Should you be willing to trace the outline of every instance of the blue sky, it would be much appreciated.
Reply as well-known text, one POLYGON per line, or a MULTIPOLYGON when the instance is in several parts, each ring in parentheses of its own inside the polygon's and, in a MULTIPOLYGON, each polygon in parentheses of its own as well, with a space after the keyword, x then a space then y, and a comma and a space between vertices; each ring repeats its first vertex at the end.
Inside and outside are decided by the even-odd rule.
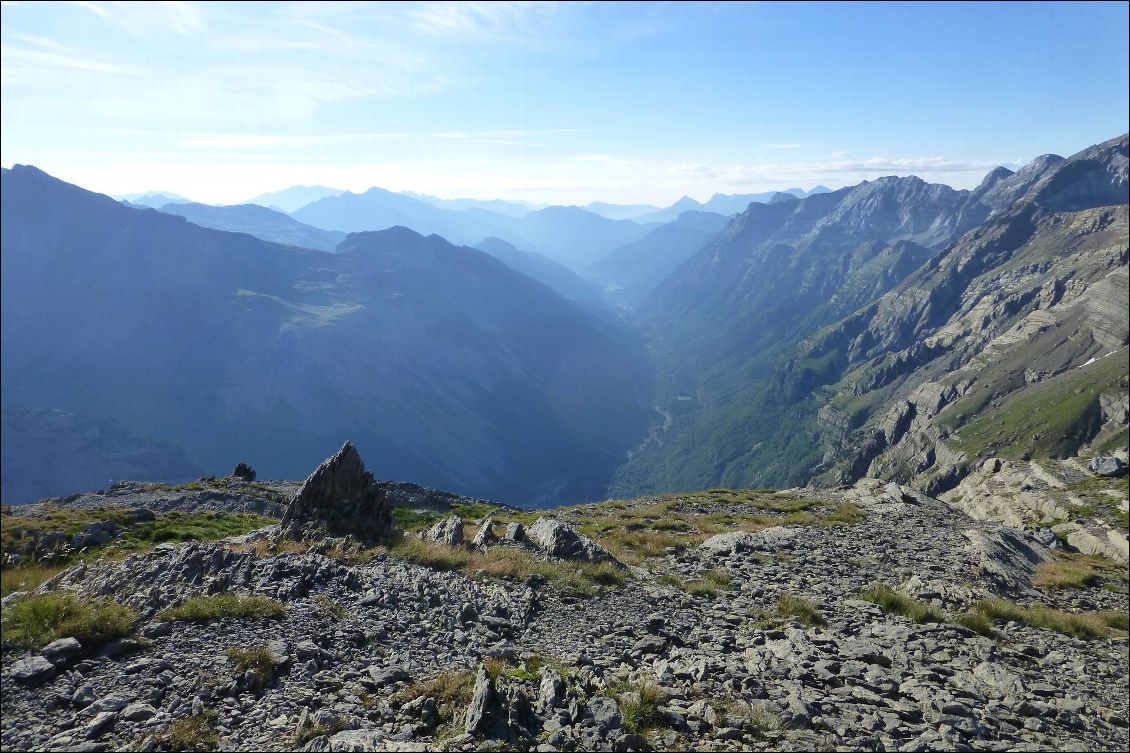
POLYGON ((206 202, 229 203, 294 184, 321 184, 358 191, 373 185, 450 197, 511 198, 543 203, 628 202, 670 203, 675 199, 823 184, 835 187, 888 174, 911 174, 961 187, 973 186, 995 164, 1015 166, 1047 151, 1065 155, 1128 130, 1128 16, 1126 3, 707 4, 579 3, 120 3, 96 1, 65 3, 2 2, 2 164, 29 163, 92 189, 114 194, 164 189, 206 202))

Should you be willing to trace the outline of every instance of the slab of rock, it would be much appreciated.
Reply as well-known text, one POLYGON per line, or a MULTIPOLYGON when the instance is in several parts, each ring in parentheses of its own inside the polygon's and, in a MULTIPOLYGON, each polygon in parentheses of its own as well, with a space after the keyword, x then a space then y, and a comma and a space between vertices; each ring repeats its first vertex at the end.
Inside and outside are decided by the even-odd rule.
POLYGON ((27 684, 35 684, 45 681, 54 673, 55 668, 53 664, 41 655, 34 655, 16 661, 13 665, 12 676, 15 681, 27 684))
POLYGON ((595 563, 609 563, 622 567, 626 567, 598 544, 566 524, 551 518, 542 517, 533 523, 526 531, 526 537, 536 547, 547 555, 557 558, 595 563))
POLYGON ((740 531, 718 534, 704 541, 700 546, 702 550, 712 554, 721 556, 757 550, 791 549, 799 532, 792 527, 776 526, 754 533, 740 531))
POLYGON ((982 572, 994 585, 998 591, 1024 591, 1030 588, 1031 579, 1040 564, 1052 558, 1051 552, 1038 544, 1029 544, 1019 532, 1009 528, 1000 528, 992 531, 980 530, 970 530, 963 532, 968 542, 966 549, 979 560, 982 572))
POLYGON ((497 539, 493 532, 493 524, 489 514, 482 524, 472 543, 476 547, 481 549, 485 548, 497 539))
POLYGON ((121 718, 130 721, 145 721, 153 717, 156 713, 156 709, 148 703, 138 701, 131 704, 124 708, 121 712, 121 718))
POLYGON ((54 664, 59 664, 67 661, 76 654, 81 651, 82 647, 79 641, 72 637, 66 637, 54 641, 46 646, 41 650, 41 654, 54 664))
POLYGON ((301 533, 310 525, 322 526, 332 535, 352 535, 366 542, 374 542, 386 540, 392 529, 391 513, 384 491, 375 483, 372 473, 367 470, 357 451, 350 442, 346 442, 338 453, 324 461, 306 480, 295 495, 284 515, 282 523, 283 529, 292 533, 301 533))
POLYGON ((471 701, 466 712, 464 728, 467 734, 475 734, 486 730, 492 723, 497 715, 498 697, 493 681, 490 677, 485 668, 481 667, 478 671, 471 701))

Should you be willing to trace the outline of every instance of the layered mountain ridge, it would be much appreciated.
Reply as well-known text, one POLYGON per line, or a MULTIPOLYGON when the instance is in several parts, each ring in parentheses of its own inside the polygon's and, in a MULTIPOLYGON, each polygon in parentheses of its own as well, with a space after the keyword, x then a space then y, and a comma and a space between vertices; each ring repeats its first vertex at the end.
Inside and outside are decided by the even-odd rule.
POLYGON ((386 459, 384 474, 492 498, 529 500, 600 497, 616 459, 644 429, 639 395, 647 391, 648 369, 638 348, 613 320, 598 318, 484 253, 401 228, 350 235, 334 255, 268 243, 248 235, 201 228, 179 217, 130 207, 59 181, 33 168, 18 166, 3 173, 3 378, 5 407, 59 410, 112 418, 128 430, 179 444, 198 466, 219 470, 231 465, 230 457, 254 456, 267 474, 278 476, 319 456, 346 432, 386 459))

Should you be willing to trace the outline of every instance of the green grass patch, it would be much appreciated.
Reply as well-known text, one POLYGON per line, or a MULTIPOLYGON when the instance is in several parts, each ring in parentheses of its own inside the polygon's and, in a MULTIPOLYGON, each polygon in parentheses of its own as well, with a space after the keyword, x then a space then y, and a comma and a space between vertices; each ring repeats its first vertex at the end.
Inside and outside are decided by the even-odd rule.
POLYGON ((241 596, 230 592, 209 596, 193 597, 176 607, 164 610, 160 615, 160 619, 174 621, 199 621, 213 619, 234 618, 241 619, 281 617, 285 612, 285 607, 276 600, 260 596, 241 596))
POLYGON ((36 565, 21 565, 0 570, 0 598, 7 596, 16 591, 32 591, 44 582, 63 570, 66 566, 36 565))
POLYGON ((607 685, 602 694, 616 701, 624 721, 624 727, 627 732, 641 735, 647 732, 664 726, 664 718, 659 708, 666 699, 662 690, 653 683, 647 682, 634 684, 626 680, 618 680, 607 685))
POLYGON ((54 592, 46 594, 32 595, 21 598, 3 611, 0 617, 4 642, 32 650, 36 650, 59 638, 72 637, 87 646, 131 634, 139 616, 130 608, 112 601, 85 599, 71 592, 54 592))
POLYGON ((860 523, 866 519, 866 513, 863 509, 852 503, 844 503, 837 506, 833 512, 821 518, 820 524, 824 526, 841 526, 854 525, 860 523))
POLYGON ((104 546, 88 548, 87 552, 70 556, 68 562, 145 550, 163 542, 213 541, 246 533, 277 522, 274 518, 252 514, 230 513, 192 513, 177 511, 161 514, 155 520, 139 521, 135 510, 109 507, 87 509, 61 506, 46 506, 44 517, 27 517, 12 515, 0 516, 0 546, 5 554, 12 552, 28 555, 37 536, 48 531, 61 531, 69 537, 82 531, 92 523, 112 523, 118 530, 116 537, 104 546))
POLYGON ((961 426, 954 438, 955 447, 973 458, 997 456, 1016 460, 1023 456, 1060 458, 1071 456, 1097 433, 1101 425, 1101 409, 1098 399, 1099 394, 1116 387, 1125 376, 1125 358, 1112 356, 1085 367, 1068 371, 1041 382, 1021 388, 995 407, 960 401, 943 413, 943 420, 951 427, 961 426))
POLYGON ((430 697, 436 699, 437 706, 448 706, 447 713, 441 712, 441 717, 453 718, 452 709, 466 706, 471 700, 475 682, 475 672, 466 669, 446 672, 415 683, 393 694, 389 700, 390 705, 397 707, 421 697, 430 697))
POLYGON ((533 575, 539 576, 565 592, 581 596, 593 596, 600 586, 618 587, 625 584, 628 576, 623 570, 608 564, 542 561, 527 551, 510 547, 494 547, 484 551, 475 551, 407 538, 390 548, 391 554, 408 561, 437 570, 458 571, 472 578, 483 576, 516 580, 523 580, 533 575))
POLYGON ((1105 580, 1110 580, 1126 582, 1127 578, 1126 566, 1120 564, 1100 555, 1089 555, 1069 553, 1057 553, 1054 561, 1042 563, 1033 578, 1032 585, 1037 588, 1046 589, 1069 588, 1082 588, 1099 585, 1105 580))
POLYGON ((392 507, 391 513, 394 525, 406 532, 414 532, 428 529, 442 518, 441 514, 432 510, 419 510, 401 507, 392 507))

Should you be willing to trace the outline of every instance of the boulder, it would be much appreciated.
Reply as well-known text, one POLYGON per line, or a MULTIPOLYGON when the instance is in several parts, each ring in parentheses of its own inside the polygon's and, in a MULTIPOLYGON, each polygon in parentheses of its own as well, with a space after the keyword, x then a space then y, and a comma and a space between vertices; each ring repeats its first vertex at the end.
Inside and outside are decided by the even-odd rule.
POLYGON ((255 481, 257 475, 255 470, 248 464, 244 462, 240 462, 234 468, 231 476, 245 481, 255 481))
POLYGON ((526 539, 525 529, 522 523, 518 522, 508 523, 505 530, 505 539, 510 542, 517 543, 523 543, 526 539))
POLYGON ((323 527, 333 535, 352 535, 365 542, 373 543, 386 540, 392 529, 392 519, 385 493, 376 483, 352 444, 347 441, 338 453, 324 461, 306 480, 295 495, 284 515, 282 522, 283 530, 291 534, 305 534, 311 525, 323 527))
POLYGON ((602 547, 587 537, 577 532, 571 526, 551 518, 540 518, 526 530, 526 537, 537 548, 548 555, 557 558, 595 563, 605 562, 624 567, 620 562, 602 547))
POLYGON ((1099 476, 1106 477, 1120 477, 1126 473, 1128 464, 1119 458, 1111 456, 1093 457, 1088 461, 1087 468, 1093 473, 1099 476))

